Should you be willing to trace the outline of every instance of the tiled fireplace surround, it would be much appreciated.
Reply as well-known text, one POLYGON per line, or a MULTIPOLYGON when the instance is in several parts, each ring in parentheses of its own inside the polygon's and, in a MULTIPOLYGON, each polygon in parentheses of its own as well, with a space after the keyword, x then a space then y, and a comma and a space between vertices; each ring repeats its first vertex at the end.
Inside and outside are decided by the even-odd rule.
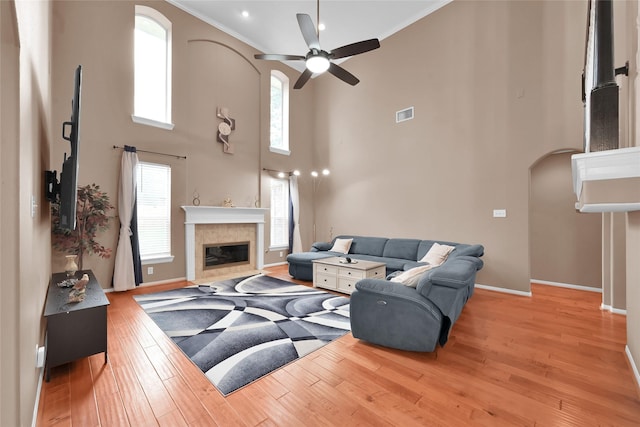
POLYGON ((185 213, 185 236, 186 276, 187 280, 195 280, 227 274, 260 269, 264 267, 264 222, 267 209, 257 208, 244 208, 236 207, 232 208, 208 206, 181 206, 185 213), (231 243, 249 240, 249 264, 218 268, 210 270, 203 270, 203 244, 214 244, 231 243))

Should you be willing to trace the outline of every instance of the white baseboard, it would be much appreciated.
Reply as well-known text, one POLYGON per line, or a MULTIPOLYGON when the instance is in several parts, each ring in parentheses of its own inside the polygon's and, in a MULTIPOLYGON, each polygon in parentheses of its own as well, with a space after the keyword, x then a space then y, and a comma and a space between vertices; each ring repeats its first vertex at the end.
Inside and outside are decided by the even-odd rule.
POLYGON ((604 311, 608 311, 614 314, 615 314, 625 315, 626 317, 627 311, 623 309, 621 309, 613 308, 613 307, 609 305, 601 304, 600 309, 604 311))
POLYGON ((520 296, 531 297, 532 295, 530 291, 528 292, 515 290, 504 288, 485 285, 479 284, 475 284, 474 287, 486 290, 504 293, 516 295, 520 296))
POLYGON ((140 287, 153 286, 166 284, 185 281, 187 280, 186 277, 178 277, 180 278, 176 278, 163 280, 151 282, 142 283, 138 286, 140 287))
POLYGON ((634 360, 628 345, 625 346, 625 351, 635 377, 636 383, 636 384, 640 390, 640 373, 638 367, 634 360))
MULTIPOLYGON (((592 287, 556 282, 545 281, 541 280, 531 279, 529 283, 533 283, 552 286, 599 293, 603 293, 601 289, 592 287)), ((507 293, 522 296, 526 296, 531 297, 532 295, 531 291, 527 292, 523 291, 512 290, 510 289, 479 284, 475 284, 475 287, 482 289, 499 292, 507 293)), ((617 309, 611 309, 609 306, 608 311, 618 314, 626 314, 626 311, 617 309)))
MULTIPOLYGON (((186 281, 186 277, 183 277, 179 278, 169 279, 151 282, 144 282, 134 289, 139 288, 154 286, 172 283, 184 281, 186 281)), ((109 287, 111 288, 105 288, 102 290, 106 293, 115 291, 113 287, 109 287)))
POLYGON ((534 279, 531 279, 529 283, 533 283, 558 287, 573 289, 586 291, 598 293, 602 293, 602 289, 598 288, 580 285, 569 284, 565 283, 548 281, 534 279))
POLYGON ((289 264, 285 261, 282 262, 274 263, 264 265, 265 268, 279 266, 289 264))
POLYGON ((40 371, 38 381, 36 392, 34 407, 31 426, 36 427, 39 407, 39 403, 41 395, 42 388, 45 372, 45 367, 39 369, 40 371))

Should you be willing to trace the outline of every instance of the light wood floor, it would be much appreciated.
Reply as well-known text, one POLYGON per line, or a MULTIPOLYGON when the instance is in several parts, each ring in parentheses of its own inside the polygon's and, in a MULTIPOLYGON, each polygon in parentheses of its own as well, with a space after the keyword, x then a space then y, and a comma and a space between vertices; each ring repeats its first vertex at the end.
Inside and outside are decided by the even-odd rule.
MULTIPOLYGON (((477 289, 454 327, 448 344, 431 354, 403 352, 370 345, 353 338, 350 334, 224 398, 206 378, 156 326, 132 299, 132 295, 187 285, 183 283, 108 294, 111 304, 108 310, 109 363, 105 365, 102 353, 52 370, 51 381, 43 384, 37 426, 262 426, 369 425, 400 426, 427 425, 460 426, 484 425, 559 426, 640 426, 640 394, 624 352, 625 340, 625 317, 600 311, 600 294, 536 285, 532 286, 533 298, 523 297, 477 289)), ((270 269, 270 275, 290 279, 284 266, 270 269)))

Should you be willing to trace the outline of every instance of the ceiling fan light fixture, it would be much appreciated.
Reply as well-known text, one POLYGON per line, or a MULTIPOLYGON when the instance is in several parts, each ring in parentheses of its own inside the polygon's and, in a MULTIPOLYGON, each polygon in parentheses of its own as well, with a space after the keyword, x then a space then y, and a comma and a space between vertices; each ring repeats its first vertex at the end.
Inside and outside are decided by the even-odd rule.
POLYGON ((306 62, 306 68, 312 72, 318 74, 323 73, 329 69, 330 63, 329 59, 325 56, 321 54, 311 55, 307 57, 306 62))
POLYGON ((267 54, 257 54, 253 56, 257 59, 285 61, 296 60, 304 60, 306 68, 300 75, 295 84, 293 89, 301 89, 309 80, 315 74, 321 74, 327 71, 339 79, 353 86, 359 83, 359 79, 349 72, 335 63, 332 63, 331 60, 341 59, 364 53, 379 48, 380 44, 378 39, 371 39, 345 45, 337 48, 329 52, 324 50, 320 46, 319 35, 321 30, 321 26, 319 13, 319 0, 318 1, 318 8, 317 20, 318 24, 317 31, 312 19, 308 14, 298 13, 296 16, 300 30, 309 50, 305 56, 297 55, 267 54))

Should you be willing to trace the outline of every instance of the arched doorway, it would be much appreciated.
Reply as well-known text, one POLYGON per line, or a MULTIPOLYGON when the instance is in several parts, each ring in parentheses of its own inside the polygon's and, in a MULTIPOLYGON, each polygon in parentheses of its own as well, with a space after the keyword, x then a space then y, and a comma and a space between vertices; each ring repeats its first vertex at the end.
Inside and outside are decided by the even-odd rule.
POLYGON ((602 215, 582 214, 575 210, 575 196, 572 185, 571 155, 577 152, 573 150, 561 150, 547 154, 534 163, 530 169, 529 219, 530 245, 530 275, 533 282, 544 283, 552 285, 581 288, 597 291, 602 290, 602 215))

